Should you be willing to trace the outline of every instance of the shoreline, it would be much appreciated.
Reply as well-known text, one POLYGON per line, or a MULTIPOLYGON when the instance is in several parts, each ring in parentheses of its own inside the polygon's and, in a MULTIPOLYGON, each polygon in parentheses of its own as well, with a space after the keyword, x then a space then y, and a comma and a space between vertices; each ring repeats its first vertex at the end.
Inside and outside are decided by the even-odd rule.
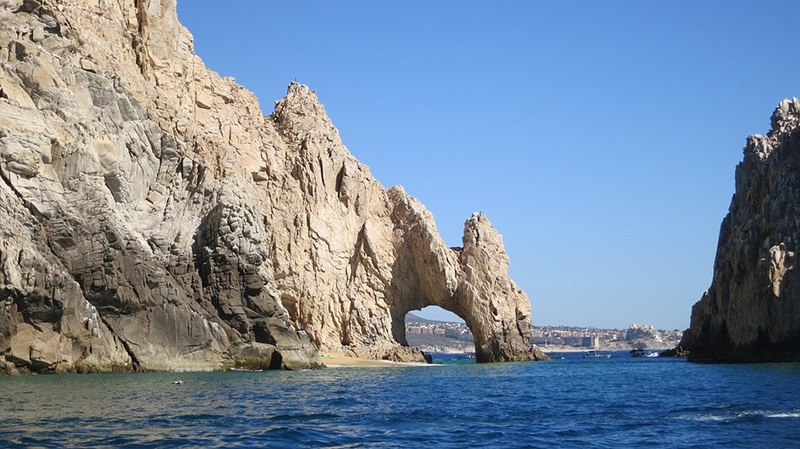
MULTIPOLYGON (((541 350, 546 354, 555 353, 567 353, 586 352, 590 351, 603 352, 620 352, 625 351, 629 352, 635 348, 586 348, 564 347, 565 348, 550 347, 546 348, 542 347, 537 348, 541 350)), ((644 348, 648 350, 660 352, 668 350, 670 348, 644 348)))
POLYGON ((364 367, 398 367, 421 366, 437 366, 432 364, 417 362, 395 362, 387 360, 378 360, 353 357, 342 353, 331 352, 331 353, 320 354, 320 362, 324 364, 327 368, 341 368, 364 367))

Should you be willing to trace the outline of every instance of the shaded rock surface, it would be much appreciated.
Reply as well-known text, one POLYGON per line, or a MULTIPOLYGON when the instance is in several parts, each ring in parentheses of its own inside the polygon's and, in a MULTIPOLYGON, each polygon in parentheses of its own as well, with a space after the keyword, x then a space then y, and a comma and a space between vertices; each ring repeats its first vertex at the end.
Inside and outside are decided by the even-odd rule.
POLYGON ((255 97, 232 80, 210 72, 193 52, 192 36, 178 23, 174 0, 135 0, 127 2, 90 2, 74 0, 10 0, 0 3, 0 205, 0 349, 8 371, 216 370, 238 364, 274 368, 319 367, 318 350, 342 351, 365 357, 421 360, 421 353, 405 346, 403 319, 407 312, 435 303, 462 316, 476 335, 476 351, 480 361, 530 360, 545 356, 529 348, 530 302, 507 276, 508 260, 500 237, 483 214, 466 221, 463 248, 446 248, 428 211, 399 187, 386 189, 347 151, 313 91, 294 82, 269 116, 264 116, 255 97))
POLYGON ((772 115, 770 133, 748 137, 743 160, 736 168, 736 188, 729 211, 721 226, 712 284, 693 308, 690 328, 685 332, 680 346, 689 351, 689 360, 706 362, 800 361, 800 271, 795 269, 800 240, 800 133, 800 100, 783 100, 772 115))

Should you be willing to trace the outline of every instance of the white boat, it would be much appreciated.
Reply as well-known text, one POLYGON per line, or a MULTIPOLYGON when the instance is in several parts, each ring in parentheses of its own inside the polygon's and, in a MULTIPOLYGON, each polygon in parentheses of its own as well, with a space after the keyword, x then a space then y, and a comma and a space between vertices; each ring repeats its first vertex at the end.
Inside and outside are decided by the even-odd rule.
POLYGON ((649 358, 653 357, 657 357, 659 356, 658 352, 654 351, 650 351, 643 349, 634 349, 630 351, 630 353, 632 357, 645 357, 649 358))
POLYGON ((596 351, 588 351, 584 356, 584 358, 604 358, 606 359, 611 358, 611 354, 601 354, 596 351))

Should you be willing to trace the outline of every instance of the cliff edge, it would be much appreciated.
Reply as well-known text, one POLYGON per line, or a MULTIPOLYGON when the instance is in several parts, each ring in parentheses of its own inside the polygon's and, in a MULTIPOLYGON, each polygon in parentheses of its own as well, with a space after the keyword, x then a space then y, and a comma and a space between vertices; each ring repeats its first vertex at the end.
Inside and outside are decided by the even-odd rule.
POLYGON ((0 370, 41 372, 143 370, 215 370, 237 365, 292 369, 320 367, 318 351, 340 351, 364 357, 421 360, 420 352, 406 346, 403 322, 406 312, 434 304, 463 317, 474 333, 478 361, 537 360, 546 356, 529 346, 530 302, 507 276, 508 260, 499 235, 482 213, 466 221, 462 248, 446 248, 428 211, 399 187, 386 189, 345 148, 313 91, 294 82, 271 114, 264 116, 255 97, 233 81, 208 70, 194 53, 191 34, 178 23, 174 0, 135 0, 123 2, 92 2, 77 0, 0 0, 0 202, 0 370))
POLYGON ((712 284, 692 310, 691 324, 679 345, 689 351, 689 360, 701 362, 755 362, 800 360, 800 273, 795 267, 800 235, 800 131, 800 101, 796 99, 781 101, 771 118, 771 129, 767 135, 748 136, 743 161, 736 167, 736 187, 729 211, 721 226, 712 284))

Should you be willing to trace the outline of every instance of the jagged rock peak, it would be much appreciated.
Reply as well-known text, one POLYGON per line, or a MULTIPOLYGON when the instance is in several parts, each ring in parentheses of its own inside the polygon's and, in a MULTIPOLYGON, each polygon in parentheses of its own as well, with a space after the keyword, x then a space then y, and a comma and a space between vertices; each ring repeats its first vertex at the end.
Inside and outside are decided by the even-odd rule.
POLYGON ((286 94, 282 99, 276 101, 276 112, 299 114, 304 116, 311 115, 319 119, 324 120, 329 122, 328 117, 323 105, 320 102, 315 92, 306 85, 293 81, 288 86, 286 94))
POLYGON ((681 345, 690 351, 690 361, 800 361, 800 272, 796 268, 800 239, 800 179, 797 175, 797 168, 800 164, 800 133, 796 132, 800 123, 800 102, 796 99, 781 101, 772 117, 772 130, 765 136, 757 135, 748 137, 744 160, 736 167, 736 188, 728 214, 722 221, 711 286, 693 307, 690 327, 684 334, 681 345))
POLYGON ((771 117, 771 129, 770 134, 775 135, 792 132, 797 128, 800 123, 800 100, 794 97, 791 100, 787 99, 782 100, 777 107, 771 117))
POLYGON ((744 149, 745 156, 752 155, 761 160, 766 160, 770 155, 775 147, 786 137, 793 133, 800 125, 800 100, 793 98, 790 100, 786 99, 782 100, 776 108, 771 117, 771 128, 766 136, 758 134, 749 136, 744 149))
POLYGON ((460 309, 476 340, 476 359, 484 361, 542 360, 548 358, 537 349, 531 349, 530 344, 531 309, 530 302, 524 292, 518 288, 508 276, 509 259, 503 245, 502 238, 485 215, 481 213, 475 213, 465 222, 462 240, 464 246, 459 252, 459 280, 454 300, 460 309))
POLYGON ((311 133, 318 134, 328 134, 330 139, 338 139, 338 132, 328 117, 324 107, 319 101, 315 92, 305 85, 295 82, 291 82, 284 97, 276 102, 274 115, 277 124, 287 137, 294 139, 311 133))

